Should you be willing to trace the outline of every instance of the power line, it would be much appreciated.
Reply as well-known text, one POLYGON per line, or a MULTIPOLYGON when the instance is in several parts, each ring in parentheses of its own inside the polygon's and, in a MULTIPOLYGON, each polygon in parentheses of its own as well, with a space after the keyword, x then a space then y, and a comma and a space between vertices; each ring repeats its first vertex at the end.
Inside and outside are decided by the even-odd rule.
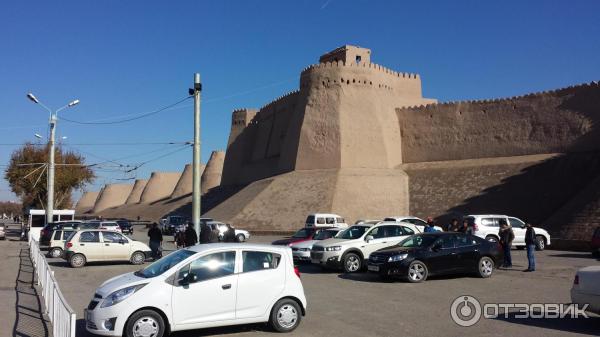
MULTIPOLYGON (((71 145, 80 146, 128 146, 151 145, 176 145, 191 144, 191 141, 174 141, 170 142, 132 142, 110 143, 60 143, 56 145, 63 146, 67 146, 71 145)), ((0 143, 0 146, 18 146, 23 145, 26 143, 0 143)), ((36 146, 47 146, 47 143, 29 143, 29 145, 36 146)))
MULTIPOLYGON (((78 124, 89 125, 103 125, 116 124, 128 122, 151 116, 173 107, 179 104, 192 97, 193 96, 186 96, 186 97, 176 102, 156 110, 152 111, 148 113, 145 113, 136 117, 125 119, 119 121, 101 122, 102 119, 94 121, 85 121, 85 122, 73 120, 62 117, 58 119, 64 121, 78 124)), ((114 118, 116 117, 111 117, 114 118)))

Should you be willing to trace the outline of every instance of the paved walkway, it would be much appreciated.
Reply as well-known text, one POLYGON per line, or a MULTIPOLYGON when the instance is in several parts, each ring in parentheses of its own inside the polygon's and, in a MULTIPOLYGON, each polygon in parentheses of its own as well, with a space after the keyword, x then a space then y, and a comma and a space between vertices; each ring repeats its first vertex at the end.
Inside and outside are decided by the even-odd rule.
POLYGON ((43 306, 41 302, 40 289, 34 286, 35 282, 34 270, 29 255, 29 250, 27 242, 19 241, 19 225, 8 225, 7 240, 0 241, 0 304, 0 336, 47 337, 52 335, 50 322, 43 315, 43 306))

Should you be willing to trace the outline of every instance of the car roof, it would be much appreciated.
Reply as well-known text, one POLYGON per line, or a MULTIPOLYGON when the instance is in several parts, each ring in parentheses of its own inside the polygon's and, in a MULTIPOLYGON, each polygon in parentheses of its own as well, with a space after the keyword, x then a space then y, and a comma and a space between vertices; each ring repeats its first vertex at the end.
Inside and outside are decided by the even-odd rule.
POLYGON ((414 219, 423 220, 419 218, 414 216, 387 216, 389 217, 385 217, 385 218, 404 219, 414 219))
POLYGON ((469 215, 466 217, 512 217, 510 216, 498 214, 479 214, 477 215, 469 215))
POLYGON ((309 216, 317 216, 334 217, 340 217, 341 219, 341 216, 336 214, 326 213, 312 213, 314 214, 309 214, 309 216))
POLYGON ((255 250, 259 250, 278 251, 284 253, 290 249, 288 246, 279 246, 267 244, 236 243, 210 243, 208 244, 199 244, 190 247, 186 247, 185 249, 197 252, 204 252, 213 250, 228 249, 236 249, 255 250))

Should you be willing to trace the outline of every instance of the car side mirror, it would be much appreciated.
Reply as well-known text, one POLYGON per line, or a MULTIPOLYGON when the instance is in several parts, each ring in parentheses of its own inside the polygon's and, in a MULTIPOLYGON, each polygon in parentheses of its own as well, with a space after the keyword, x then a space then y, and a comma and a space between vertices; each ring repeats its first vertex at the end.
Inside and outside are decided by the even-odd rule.
POLYGON ((119 243, 123 245, 127 242, 123 239, 120 239, 119 242, 119 243))
POLYGON ((186 286, 197 281, 197 275, 196 275, 193 273, 188 273, 182 278, 178 280, 179 285, 184 286, 186 286))
POLYGON ((374 237, 372 235, 369 235, 365 237, 365 241, 367 242, 371 242, 369 241, 374 240, 374 237))

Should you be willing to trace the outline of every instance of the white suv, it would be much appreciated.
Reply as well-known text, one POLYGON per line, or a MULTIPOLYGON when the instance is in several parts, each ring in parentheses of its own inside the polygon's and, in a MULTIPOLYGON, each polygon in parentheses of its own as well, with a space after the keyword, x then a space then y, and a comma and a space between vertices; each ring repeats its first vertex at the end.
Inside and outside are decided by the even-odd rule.
MULTIPOLYGON (((525 223, 518 218, 504 215, 495 215, 470 215, 463 218, 468 221, 469 227, 473 229, 473 234, 490 241, 496 242, 500 241, 498 236, 501 220, 503 220, 512 227, 515 237, 512 245, 522 250, 525 246, 525 223)), ((545 230, 537 227, 533 227, 536 235, 536 246, 537 250, 544 250, 546 246, 550 246, 551 242, 549 233, 545 230)))
POLYGON ((72 268, 76 268, 84 266, 87 262, 104 261, 129 261, 133 264, 143 264, 151 251, 147 245, 141 242, 132 240, 119 233, 113 231, 97 230, 82 230, 74 232, 66 241, 63 258, 68 261, 72 268))
MULTIPOLYGON (((419 230, 424 231, 424 229, 427 225, 427 222, 417 217, 411 216, 393 216, 391 217, 387 217, 382 221, 404 222, 406 222, 414 224, 419 230)), ((437 226, 433 227, 438 231, 444 231, 441 227, 437 226)))
POLYGON ((395 245, 404 239, 410 236, 421 232, 415 225, 408 223, 385 222, 379 221, 371 221, 349 227, 338 234, 335 238, 327 239, 314 244, 311 251, 311 262, 323 266, 335 268, 341 267, 348 273, 357 272, 362 268, 372 252, 395 245))
POLYGON ((299 273, 293 264, 291 249, 287 247, 251 244, 216 244, 198 245, 175 251, 137 272, 120 275, 104 282, 96 291, 85 312, 86 328, 90 333, 108 336, 145 336, 162 337, 170 332, 213 327, 268 322, 278 332, 289 332, 296 328, 305 312, 307 304, 299 273))

